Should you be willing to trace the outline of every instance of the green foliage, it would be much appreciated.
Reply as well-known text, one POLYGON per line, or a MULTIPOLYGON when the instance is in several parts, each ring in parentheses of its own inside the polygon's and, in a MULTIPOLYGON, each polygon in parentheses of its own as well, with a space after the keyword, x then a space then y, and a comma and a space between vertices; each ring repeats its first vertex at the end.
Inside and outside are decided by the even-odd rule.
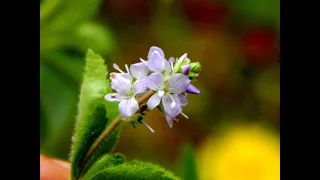
POLYGON ((111 155, 107 154, 108 155, 105 155, 94 163, 90 168, 86 174, 84 175, 82 179, 92 179, 92 177, 93 177, 101 171, 107 168, 117 166, 124 163, 125 156, 121 154, 115 154, 111 155))
POLYGON ((47 130, 41 125, 41 131, 47 131, 41 134, 41 142, 40 152, 57 158, 66 159, 70 147, 72 131, 75 118, 78 92, 84 65, 84 62, 82 57, 89 47, 94 48, 97 52, 102 54, 106 57, 110 57, 114 51, 116 46, 111 31, 107 26, 92 20, 99 12, 99 7, 102 1, 100 0, 44 0, 40 2, 40 77, 41 81, 40 96, 45 118, 41 118, 41 124, 47 124, 47 130))
POLYGON ((178 180, 181 179, 175 176, 170 172, 156 165, 154 165, 150 163, 141 162, 137 161, 133 161, 116 166, 112 167, 109 167, 92 177, 92 180, 103 180, 107 179, 118 180, 178 180))
MULTIPOLYGON (((111 106, 107 108, 110 112, 107 119, 106 105, 103 102, 103 97, 106 93, 111 92, 111 90, 108 85, 108 81, 104 78, 107 76, 107 69, 103 59, 99 55, 95 54, 92 50, 88 50, 86 58, 86 66, 85 70, 79 99, 77 120, 74 137, 74 142, 72 147, 71 158, 71 177, 73 178, 79 175, 80 169, 84 167, 83 160, 87 153, 90 148, 94 142, 99 136, 105 128, 108 122, 108 117, 110 121, 114 117, 116 112, 119 114, 116 106, 111 106), (112 109, 116 107, 116 110, 112 109)), ((114 146, 117 141, 118 131, 115 131, 113 135, 108 138, 100 147, 102 150, 97 151, 96 154, 103 153, 108 153, 112 150, 114 146)), ((99 158, 99 155, 96 155, 95 158, 99 158)))
POLYGON ((183 146, 181 159, 180 166, 180 171, 184 180, 197 180, 198 178, 196 166, 195 157, 193 148, 188 145, 184 146, 183 146))
MULTIPOLYGON (((43 114, 42 124, 45 125, 45 136, 41 137, 42 141, 41 145, 40 152, 46 155, 54 157, 61 159, 67 159, 71 141, 72 131, 69 129, 73 129, 76 110, 77 99, 77 92, 71 86, 67 84, 69 82, 68 79, 59 78, 53 70, 42 64, 40 64, 40 97, 41 107, 43 114)), ((39 127, 42 129, 44 126, 39 127)))

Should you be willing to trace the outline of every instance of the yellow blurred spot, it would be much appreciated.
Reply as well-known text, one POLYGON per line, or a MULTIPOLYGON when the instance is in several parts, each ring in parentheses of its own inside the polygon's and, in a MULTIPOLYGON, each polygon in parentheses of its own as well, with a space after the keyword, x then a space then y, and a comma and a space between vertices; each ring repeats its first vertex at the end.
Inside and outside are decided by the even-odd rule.
POLYGON ((199 175, 201 180, 280 180, 280 148, 279 137, 258 127, 237 127, 224 134, 224 136, 216 139, 210 138, 199 151, 198 158, 198 167, 199 175))

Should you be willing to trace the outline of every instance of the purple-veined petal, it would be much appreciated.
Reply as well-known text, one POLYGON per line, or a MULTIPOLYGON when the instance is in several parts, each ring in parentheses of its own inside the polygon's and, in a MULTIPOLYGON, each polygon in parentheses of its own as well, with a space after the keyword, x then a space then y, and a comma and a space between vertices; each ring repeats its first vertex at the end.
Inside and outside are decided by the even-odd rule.
POLYGON ((190 70, 190 67, 192 66, 188 65, 184 65, 180 67, 182 68, 181 69, 184 75, 188 75, 190 70))
POLYGON ((165 117, 170 128, 174 127, 173 126, 173 119, 172 121, 173 118, 168 117, 170 116, 165 116, 165 117))
POLYGON ((165 114, 165 115, 171 117, 169 118, 174 118, 182 112, 182 108, 181 108, 179 99, 177 95, 175 94, 173 95, 167 94, 162 97, 162 102, 165 114))
POLYGON ((119 103, 118 107, 121 115, 126 118, 131 116, 138 111, 139 107, 137 100, 133 97, 127 100, 124 100, 119 103))
POLYGON ((180 102, 180 106, 186 106, 188 104, 188 100, 185 95, 179 94, 178 93, 178 97, 180 102))
POLYGON ((186 89, 190 83, 188 76, 178 73, 180 74, 173 74, 168 81, 167 85, 170 91, 170 92, 175 93, 181 93, 186 91, 186 89))
POLYGON ((172 69, 170 62, 165 60, 165 71, 164 75, 167 76, 171 73, 172 69))
POLYGON ((128 99, 128 97, 122 96, 116 93, 108 93, 110 94, 106 94, 104 97, 105 100, 112 102, 117 101, 119 102, 123 100, 128 99))
POLYGON ((193 94, 200 94, 200 90, 199 90, 194 86, 191 84, 189 84, 186 90, 186 92, 193 94))
POLYGON ((153 47, 150 47, 148 54, 148 58, 149 58, 155 54, 156 54, 161 57, 164 58, 165 55, 164 54, 163 50, 160 48, 156 46, 151 46, 153 47))
POLYGON ((144 77, 143 77, 135 81, 134 85, 133 83, 133 88, 134 94, 146 93, 145 92, 147 91, 148 87, 148 77, 146 76, 144 77))
POLYGON ((121 95, 125 96, 130 94, 131 90, 131 80, 128 79, 124 77, 126 75, 120 75, 116 74, 111 80, 110 84, 112 89, 114 90, 121 95))
POLYGON ((153 109, 160 104, 161 98, 158 93, 156 93, 150 97, 147 103, 148 109, 151 110, 153 109))
POLYGON ((149 72, 149 70, 147 66, 142 62, 138 63, 137 63, 130 65, 130 71, 133 77, 136 77, 134 78, 139 79, 143 77, 147 76, 147 75, 149 72))
POLYGON ((121 73, 120 75, 125 78, 129 80, 131 83, 132 79, 132 76, 128 73, 121 73))
POLYGON ((128 73, 117 73, 114 72, 110 73, 110 78, 109 78, 111 81, 117 77, 118 76, 122 76, 124 78, 128 79, 130 82, 132 79, 132 78, 130 74, 128 73))
POLYGON ((153 73, 148 76, 148 81, 147 83, 149 88, 152 90, 156 91, 163 90, 164 86, 164 78, 162 74, 160 73, 153 73))
POLYGON ((159 72, 163 71, 165 67, 165 63, 164 54, 161 48, 153 46, 152 46, 149 51, 148 56, 148 64, 147 62, 148 67, 151 71, 158 72, 159 72))

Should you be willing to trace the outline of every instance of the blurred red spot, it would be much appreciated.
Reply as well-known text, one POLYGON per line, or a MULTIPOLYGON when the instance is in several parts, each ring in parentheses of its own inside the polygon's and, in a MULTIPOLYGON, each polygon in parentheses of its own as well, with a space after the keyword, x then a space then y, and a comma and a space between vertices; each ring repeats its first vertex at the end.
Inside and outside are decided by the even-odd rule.
POLYGON ((196 26, 200 25, 201 23, 213 25, 213 26, 218 25, 222 23, 227 13, 227 7, 220 3, 212 1, 206 0, 183 0, 182 3, 182 7, 187 16, 192 23, 196 24, 196 26))
POLYGON ((278 61, 279 52, 278 47, 278 41, 277 34, 271 30, 266 28, 255 28, 250 30, 244 35, 242 43, 242 48, 244 52, 245 56, 249 61, 249 62, 260 65, 272 64, 278 61))

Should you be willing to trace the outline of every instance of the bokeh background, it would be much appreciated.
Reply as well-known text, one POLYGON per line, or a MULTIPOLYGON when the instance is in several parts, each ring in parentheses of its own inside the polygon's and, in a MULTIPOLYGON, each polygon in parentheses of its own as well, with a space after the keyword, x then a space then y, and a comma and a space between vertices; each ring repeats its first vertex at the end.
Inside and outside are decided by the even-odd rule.
POLYGON ((40 153, 50 156, 67 160, 74 128, 79 89, 84 68, 84 58, 86 50, 90 48, 101 54, 109 65, 115 62, 121 66, 139 61, 139 57, 146 58, 149 48, 154 45, 160 47, 164 50, 166 57, 178 57, 187 52, 191 61, 199 61, 202 65, 202 71, 195 84, 201 91, 201 95, 189 95, 189 105, 184 108, 184 113, 188 115, 189 119, 179 116, 180 121, 170 129, 164 117, 156 110, 147 114, 145 121, 153 127, 155 135, 142 125, 134 129, 128 125, 124 125, 115 152, 124 153, 128 160, 137 159, 158 164, 187 179, 215 180, 275 180, 280 178, 280 62, 279 58, 280 24, 280 0, 130 0, 40 0, 40 153), (186 178, 185 174, 192 171, 196 170, 194 175, 189 174, 186 178))

